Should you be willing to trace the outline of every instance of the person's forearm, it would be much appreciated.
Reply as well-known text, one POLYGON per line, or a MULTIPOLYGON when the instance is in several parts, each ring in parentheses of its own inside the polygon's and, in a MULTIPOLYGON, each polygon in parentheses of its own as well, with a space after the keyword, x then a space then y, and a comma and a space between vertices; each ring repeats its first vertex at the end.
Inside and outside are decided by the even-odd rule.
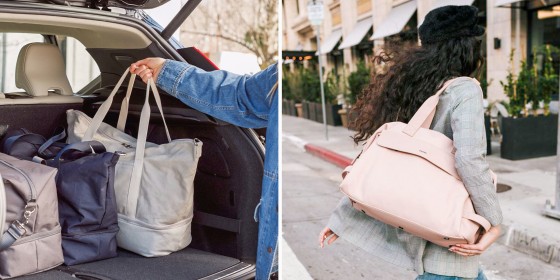
POLYGON ((186 63, 167 60, 158 74, 156 83, 159 87, 188 105, 200 111, 240 126, 254 128, 265 127, 267 124, 269 108, 264 91, 271 90, 254 81, 249 81, 252 77, 233 74, 226 71, 218 71, 207 72, 186 63))

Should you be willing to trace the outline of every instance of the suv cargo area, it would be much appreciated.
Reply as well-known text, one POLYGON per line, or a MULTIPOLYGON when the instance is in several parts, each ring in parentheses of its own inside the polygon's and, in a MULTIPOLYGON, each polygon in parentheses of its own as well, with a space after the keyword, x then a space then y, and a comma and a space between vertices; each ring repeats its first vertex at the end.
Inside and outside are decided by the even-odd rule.
MULTIPOLYGON (((263 169, 264 149, 254 131, 238 127, 213 118, 189 107, 161 91, 164 112, 172 138, 199 138, 203 143, 203 150, 195 180, 194 207, 194 218, 192 228, 193 242, 185 249, 163 257, 147 258, 119 249, 119 257, 73 266, 61 266, 48 271, 22 277, 17 279, 202 279, 246 279, 254 277, 258 226, 253 217, 255 208, 259 201, 263 169)), ((101 103, 107 96, 120 76, 131 63, 146 57, 157 56, 191 63, 210 71, 214 66, 196 51, 191 48, 180 49, 162 38, 154 28, 138 18, 109 12, 47 4, 34 4, 7 2, 0 2, 0 33, 15 33, 38 34, 44 37, 44 43, 59 45, 61 36, 71 37, 82 43, 99 68, 100 75, 82 88, 73 88, 74 93, 82 100, 42 102, 27 93, 2 92, 6 96, 0 99, 0 125, 12 129, 24 128, 49 138, 60 126, 66 126, 66 111, 70 109, 80 110, 92 117, 101 103)), ((125 131, 135 137, 146 86, 138 77, 130 103, 130 112, 125 131)), ((147 141, 164 144, 166 138, 158 108, 154 104, 147 141)), ((124 86, 119 93, 105 122, 116 126, 121 101, 125 94, 124 86)))

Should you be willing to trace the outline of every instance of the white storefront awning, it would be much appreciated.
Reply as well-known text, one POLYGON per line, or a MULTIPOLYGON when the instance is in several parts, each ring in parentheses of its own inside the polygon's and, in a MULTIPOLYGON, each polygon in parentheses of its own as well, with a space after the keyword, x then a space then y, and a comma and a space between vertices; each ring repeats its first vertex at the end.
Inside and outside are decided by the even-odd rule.
POLYGON ((367 18, 362 20, 357 23, 349 34, 350 35, 346 36, 341 44, 338 49, 340 50, 354 46, 360 43, 364 37, 372 27, 373 25, 372 19, 373 18, 369 17, 367 18))
POLYGON ((444 6, 454 5, 456 6, 469 5, 469 6, 473 4, 474 2, 474 0, 438 0, 434 6, 430 9, 430 11, 444 6))
MULTIPOLYGON (((435 4, 435 5, 431 7, 430 11, 442 7, 452 5, 458 6, 467 5, 469 6, 473 4, 474 0, 438 0, 435 4)), ((419 26, 423 23, 424 19, 423 17, 419 22, 418 26, 419 26)))
POLYGON ((524 0, 496 0, 495 5, 493 6, 498 7, 502 7, 509 4, 514 4, 520 2, 524 2, 524 0))
POLYGON ((332 31, 328 38, 321 44, 321 48, 320 49, 321 54, 325 54, 331 52, 342 37, 342 29, 337 29, 333 31, 332 31))
POLYGON ((417 8, 417 0, 413 0, 392 8, 388 15, 387 15, 378 28, 376 27, 373 35, 370 40, 382 39, 382 38, 396 34, 402 31, 402 30, 413 15, 417 8))

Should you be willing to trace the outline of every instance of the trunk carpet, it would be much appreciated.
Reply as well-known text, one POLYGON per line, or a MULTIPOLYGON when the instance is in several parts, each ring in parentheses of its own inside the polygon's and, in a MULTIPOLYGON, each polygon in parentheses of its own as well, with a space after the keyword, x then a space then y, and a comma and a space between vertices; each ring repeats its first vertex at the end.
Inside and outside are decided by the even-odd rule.
POLYGON ((46 272, 19 278, 27 280, 74 279, 70 274, 60 270, 69 270, 83 275, 80 279, 126 280, 129 279, 133 280, 146 279, 156 280, 171 279, 198 279, 218 272, 239 263, 239 260, 232 258, 190 248, 187 248, 181 251, 173 253, 167 256, 154 258, 148 258, 123 250, 119 250, 119 256, 115 258, 84 264, 66 267, 62 266, 46 272))

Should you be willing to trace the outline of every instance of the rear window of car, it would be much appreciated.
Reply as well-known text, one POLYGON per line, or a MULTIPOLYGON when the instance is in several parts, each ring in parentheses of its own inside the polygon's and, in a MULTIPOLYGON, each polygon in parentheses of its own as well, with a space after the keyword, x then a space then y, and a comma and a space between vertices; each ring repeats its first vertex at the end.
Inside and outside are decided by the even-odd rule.
MULTIPOLYGON (((97 77, 100 73, 99 68, 96 63, 86 50, 85 46, 75 39, 71 37, 63 36, 56 36, 59 48, 61 51, 66 67, 66 73, 73 91, 77 92, 97 77)), ((38 42, 42 43, 46 42, 45 37, 40 34, 18 33, 0 33, 0 92, 7 93, 24 91, 16 87, 15 78, 17 60, 19 53, 24 46, 29 43, 38 42)))

